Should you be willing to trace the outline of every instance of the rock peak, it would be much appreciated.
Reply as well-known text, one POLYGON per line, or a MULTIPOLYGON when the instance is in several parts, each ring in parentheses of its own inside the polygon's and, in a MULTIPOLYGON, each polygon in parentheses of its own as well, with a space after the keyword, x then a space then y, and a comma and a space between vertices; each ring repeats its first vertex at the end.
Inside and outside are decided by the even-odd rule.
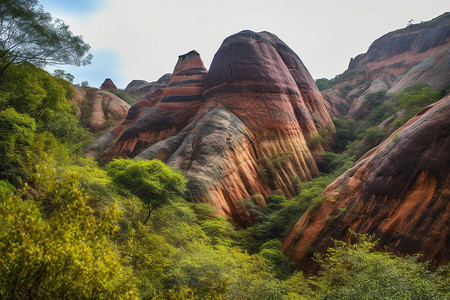
POLYGON ((191 51, 185 54, 181 55, 179 55, 179 58, 185 59, 186 57, 191 56, 200 56, 200 54, 195 50, 191 50, 191 51))
POLYGON ((179 72, 189 69, 196 68, 205 68, 202 60, 199 53, 195 50, 193 50, 189 52, 178 57, 178 60, 173 73, 176 74, 179 72))
POLYGON ((100 88, 101 90, 116 89, 117 89, 117 87, 114 83, 110 78, 106 78, 104 82, 102 84, 100 88))

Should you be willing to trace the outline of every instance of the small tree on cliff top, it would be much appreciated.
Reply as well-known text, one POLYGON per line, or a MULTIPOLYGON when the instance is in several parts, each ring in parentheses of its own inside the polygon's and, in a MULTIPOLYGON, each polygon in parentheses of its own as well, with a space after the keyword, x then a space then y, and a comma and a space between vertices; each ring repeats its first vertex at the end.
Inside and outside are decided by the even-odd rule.
POLYGON ((122 189, 131 193, 139 198, 148 211, 144 224, 147 222, 153 210, 166 203, 172 198, 185 192, 186 191, 185 180, 182 174, 170 168, 162 162, 158 160, 147 160, 117 159, 111 162, 108 166, 108 173, 116 184, 122 189))
POLYGON ((74 36, 67 25, 61 20, 52 18, 50 14, 44 11, 42 7, 37 0, 2 0, 0 3, 0 77, 7 67, 12 63, 17 64, 26 62, 37 65, 56 64, 62 64, 85 65, 90 63, 92 56, 89 52, 90 46, 84 42, 81 36, 74 36))

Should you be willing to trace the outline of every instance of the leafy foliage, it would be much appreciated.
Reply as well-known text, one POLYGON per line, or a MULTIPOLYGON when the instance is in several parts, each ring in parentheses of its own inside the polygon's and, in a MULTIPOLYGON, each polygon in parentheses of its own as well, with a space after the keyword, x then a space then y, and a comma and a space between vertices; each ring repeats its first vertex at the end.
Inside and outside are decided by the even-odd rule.
POLYGON ((325 255, 317 255, 317 260, 322 264, 323 270, 319 272, 318 280, 320 287, 318 293, 321 299, 358 299, 362 298, 369 299, 447 299, 450 294, 448 271, 445 267, 437 272, 433 272, 427 263, 417 263, 415 257, 400 258, 389 253, 374 250, 376 243, 373 236, 356 234, 357 243, 347 243, 343 241, 335 241, 334 247, 328 249, 325 255))
POLYGON ((125 91, 124 90, 116 89, 109 89, 108 92, 110 92, 114 94, 126 102, 131 105, 133 105, 138 102, 138 101, 125 91))
POLYGON ((0 270, 2 274, 0 281, 0 294, 2 298, 18 299, 23 298, 126 298, 132 299, 136 297, 133 286, 130 282, 131 276, 130 269, 123 268, 120 263, 120 256, 107 238, 116 230, 120 212, 117 207, 113 207, 96 218, 92 209, 86 205, 86 199, 79 189, 76 175, 68 173, 61 181, 47 181, 47 187, 42 195, 36 199, 27 189, 8 199, 0 205, 0 270), (41 212, 41 202, 39 198, 47 200, 46 206, 53 206, 45 219, 41 212))
POLYGON ((326 152, 321 155, 323 159, 319 164, 320 170, 328 173, 333 171, 340 167, 344 161, 352 158, 357 160, 368 151, 379 144, 391 134, 395 130, 399 128, 422 109, 440 99, 449 92, 448 86, 441 91, 432 90, 429 86, 423 83, 418 83, 407 87, 398 93, 394 95, 385 96, 384 92, 379 92, 366 95, 366 101, 370 102, 371 109, 369 114, 363 119, 358 121, 348 116, 341 118, 333 118, 337 133, 335 137, 336 153, 326 152))
POLYGON ((6 68, 13 64, 29 63, 37 65, 52 64, 64 64, 85 65, 90 63, 92 55, 88 53, 90 46, 83 41, 82 37, 73 35, 68 26, 62 21, 58 19, 53 19, 49 13, 45 12, 39 4, 37 0, 3 0, 0 4, 0 78, 6 68))
POLYGON ((14 184, 17 185, 26 180, 28 175, 26 170, 26 166, 28 162, 27 156, 28 156, 35 137, 35 128, 36 128, 34 120, 27 115, 17 113, 13 108, 9 108, 0 112, 0 126, 1 130, 0 137, 0 175, 2 179, 8 180, 14 184))
POLYGON ((59 78, 66 80, 71 83, 73 83, 73 80, 76 78, 70 73, 66 73, 64 70, 60 69, 56 69, 55 71, 54 69, 53 75, 54 77, 59 78))
MULTIPOLYGON (((353 69, 351 70, 347 70, 343 73, 338 75, 331 79, 322 78, 316 80, 316 84, 321 91, 335 86, 345 81, 351 81, 360 78, 363 74, 364 76, 364 71, 353 69)), ((344 98, 346 94, 345 90, 349 88, 346 87, 340 87, 344 89, 342 90, 344 98)), ((357 85, 361 84, 365 84, 364 83, 363 81, 358 81, 357 85)), ((348 94, 348 90, 346 91, 348 94)))
POLYGON ((393 122, 397 126, 401 126, 423 108, 428 105, 440 99, 443 95, 438 91, 433 90, 427 86, 415 91, 407 91, 397 96, 398 98, 397 102, 398 104, 397 108, 406 110, 406 112, 398 119, 393 122))
POLYGON ((176 171, 171 169, 159 160, 154 160, 146 161, 142 160, 120 159, 115 159, 108 166, 108 172, 114 182, 121 187, 122 191, 127 191, 136 196, 141 200, 148 211, 148 215, 144 222, 144 225, 148 220, 152 211, 163 204, 168 202, 173 196, 183 194, 186 190, 184 177, 176 171))
MULTIPOLYGON (((228 219, 218 216, 211 205, 187 202, 183 197, 186 190, 184 177, 161 162, 124 159, 115 160, 102 168, 91 158, 82 157, 80 149, 91 137, 75 117, 73 106, 68 102, 73 90, 67 81, 53 77, 37 67, 26 64, 10 64, 10 57, 2 56, 9 69, 2 77, 0 92, 0 270, 0 299, 28 298, 121 299, 226 299, 409 298, 449 298, 448 268, 432 269, 427 263, 418 263, 412 258, 404 259, 373 250, 374 243, 368 236, 361 236, 358 244, 339 242, 319 259, 324 269, 317 277, 309 277, 295 271, 293 263, 281 253, 281 241, 304 212, 318 207, 321 203, 323 189, 358 156, 368 147, 377 143, 387 134, 373 125, 381 118, 424 105, 438 95, 424 86, 406 91, 397 99, 399 106, 380 101, 383 95, 373 95, 373 115, 361 122, 349 119, 335 120, 342 151, 348 143, 357 140, 342 154, 324 153, 321 169, 327 173, 309 182, 299 184, 299 195, 290 199, 279 193, 269 196, 266 205, 262 195, 254 195, 248 200, 244 200, 257 223, 246 230, 237 230, 228 219)), ((39 10, 36 0, 4 1, 0 5, 0 22, 12 7, 39 10)), ((279 153, 264 162, 267 174, 276 174, 290 159, 289 153, 279 153)), ((352 72, 342 75, 357 80, 358 74, 352 72)), ((344 77, 336 77, 330 85, 337 84, 344 77)), ((47 14, 35 11, 23 16, 22 21, 34 13, 47 14)), ((330 137, 321 133, 317 140, 330 137)))
POLYGON ((89 132, 85 129, 81 127, 75 115, 75 107, 69 101, 73 94, 70 84, 64 80, 53 77, 43 70, 31 65, 12 66, 9 72, 4 75, 0 92, 0 109, 13 108, 19 113, 28 115, 34 119, 36 124, 36 128, 38 132, 49 131, 62 141, 68 143, 72 143, 72 147, 76 150, 80 149, 90 136, 89 132))

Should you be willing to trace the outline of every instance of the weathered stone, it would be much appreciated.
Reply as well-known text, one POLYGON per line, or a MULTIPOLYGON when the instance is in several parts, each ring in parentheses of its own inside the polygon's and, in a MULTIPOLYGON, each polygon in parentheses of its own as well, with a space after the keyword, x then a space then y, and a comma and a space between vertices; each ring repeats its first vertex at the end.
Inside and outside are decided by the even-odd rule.
POLYGON ((73 86, 74 94, 75 96, 70 100, 78 106, 77 115, 79 119, 83 119, 88 121, 86 125, 92 132, 108 129, 122 122, 125 118, 130 108, 130 105, 120 98, 109 92, 102 90, 73 86))
MULTIPOLYGON (((335 130, 324 101, 309 73, 297 55, 277 37, 267 32, 257 33, 249 31, 243 31, 226 39, 215 56, 208 74, 198 53, 193 51, 179 57, 170 81, 166 88, 157 90, 131 108, 126 119, 106 137, 94 144, 92 149, 105 150, 102 157, 107 160, 117 157, 159 158, 184 172, 188 177, 191 194, 195 200, 211 203, 217 208, 218 214, 231 217, 242 226, 249 226, 253 221, 243 201, 254 194, 270 195, 274 190, 281 189, 289 197, 296 193, 296 182, 310 180, 319 174, 316 164, 315 154, 324 150, 321 142, 315 142, 319 126, 326 130, 335 130)), ((134 83, 130 88, 139 87, 141 83, 134 83)))
POLYGON ((107 78, 102 84, 100 88, 102 90, 117 89, 117 88, 113 81, 109 78, 107 78))
POLYGON ((126 92, 138 100, 142 100, 147 98, 158 89, 164 89, 168 84, 173 74, 170 73, 165 74, 155 82, 148 82, 144 80, 134 80, 129 83, 125 89, 126 92))
POLYGON ((348 229, 360 233, 375 233, 379 241, 378 248, 390 250, 401 255, 420 253, 423 259, 428 259, 438 264, 445 264, 450 258, 448 249, 450 234, 450 226, 448 221, 450 217, 449 197, 450 193, 450 154, 450 96, 425 108, 381 144, 367 153, 347 171, 324 190, 325 198, 318 209, 304 214, 293 228, 283 243, 283 251, 296 262, 299 267, 306 271, 315 271, 318 266, 311 259, 307 249, 313 249, 323 253, 332 243, 332 239, 346 239, 349 234, 348 229))
POLYGON ((365 101, 364 95, 373 92, 374 83, 383 82, 383 87, 377 90, 385 90, 388 96, 398 92, 408 86, 418 83, 425 83, 438 91, 450 83, 450 13, 446 13, 430 21, 413 25, 387 34, 374 41, 366 53, 359 55, 350 61, 348 70, 341 75, 342 81, 333 87, 323 92, 330 104, 330 112, 338 116, 349 114, 359 120, 370 114, 372 103, 365 101), (339 98, 344 98, 349 106, 349 110, 345 112, 331 110, 340 102, 339 98), (347 95, 343 95, 343 91, 347 91, 347 95))

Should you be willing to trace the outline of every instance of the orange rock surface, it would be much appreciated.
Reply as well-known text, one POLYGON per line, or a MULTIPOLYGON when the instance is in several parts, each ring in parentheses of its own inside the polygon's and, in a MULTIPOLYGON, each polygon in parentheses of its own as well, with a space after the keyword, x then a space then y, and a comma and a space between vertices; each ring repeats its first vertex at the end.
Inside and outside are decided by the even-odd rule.
POLYGON ((121 126, 123 128, 117 141, 104 154, 104 159, 109 159, 113 157, 132 157, 138 154, 152 144, 163 140, 175 134, 187 126, 189 121, 195 116, 202 101, 202 95, 205 78, 207 71, 204 67, 199 55, 196 51, 192 51, 184 55, 179 56, 178 60, 168 86, 163 90, 157 90, 146 99, 139 101, 131 110, 127 117, 127 122, 121 126))
POLYGON ((387 249, 402 255, 419 253, 423 255, 423 259, 428 259, 438 264, 445 264, 450 258, 449 246, 450 240, 450 207, 449 203, 450 187, 450 114, 450 95, 440 101, 425 108, 381 144, 367 153, 347 171, 326 188, 324 192, 325 198, 318 210, 306 212, 300 219, 283 242, 283 252, 293 259, 299 267, 306 271, 315 271, 318 266, 311 260, 309 248, 323 253, 332 243, 331 239, 346 239, 349 234, 348 229, 361 233, 375 233, 379 240, 378 249, 387 249))
POLYGON ((78 108, 77 114, 80 119, 88 120, 87 127, 93 131, 98 131, 108 129, 116 125, 124 120, 130 108, 130 105, 120 98, 109 92, 101 90, 76 86, 73 86, 75 96, 70 100, 74 103, 77 104, 78 108))
POLYGON ((142 100, 147 98, 158 89, 164 89, 168 85, 172 75, 171 73, 165 74, 155 82, 148 82, 144 80, 134 80, 129 83, 125 89, 126 92, 138 100, 142 100))
POLYGON ((104 82, 102 84, 100 88, 101 90, 116 89, 117 89, 117 87, 112 80, 113 79, 107 78, 106 78, 104 82))
POLYGON ((183 171, 188 177, 192 199, 213 204, 220 215, 229 216, 243 226, 251 225, 252 221, 243 200, 254 194, 268 195, 279 188, 287 195, 295 195, 295 181, 311 179, 319 174, 315 155, 323 150, 323 145, 316 141, 319 127, 333 132, 334 127, 325 105, 325 101, 306 68, 296 54, 285 44, 275 36, 267 32, 257 33, 249 31, 244 31, 225 39, 215 56, 209 72, 205 69, 198 53, 193 51, 179 57, 167 88, 157 90, 131 108, 125 121, 92 144, 89 150, 91 154, 104 151, 103 158, 107 160, 117 157, 158 158, 183 171))
POLYGON ((399 92, 404 88, 416 83, 425 83, 437 90, 443 89, 449 83, 450 73, 450 14, 448 12, 427 22, 411 25, 384 35, 372 43, 366 53, 358 55, 350 61, 347 71, 340 75, 338 84, 323 92, 329 103, 328 107, 331 113, 337 116, 349 114, 358 120, 369 114, 373 105, 365 96, 371 93, 384 92, 389 95, 399 92), (344 98, 347 105, 342 102, 344 98))

